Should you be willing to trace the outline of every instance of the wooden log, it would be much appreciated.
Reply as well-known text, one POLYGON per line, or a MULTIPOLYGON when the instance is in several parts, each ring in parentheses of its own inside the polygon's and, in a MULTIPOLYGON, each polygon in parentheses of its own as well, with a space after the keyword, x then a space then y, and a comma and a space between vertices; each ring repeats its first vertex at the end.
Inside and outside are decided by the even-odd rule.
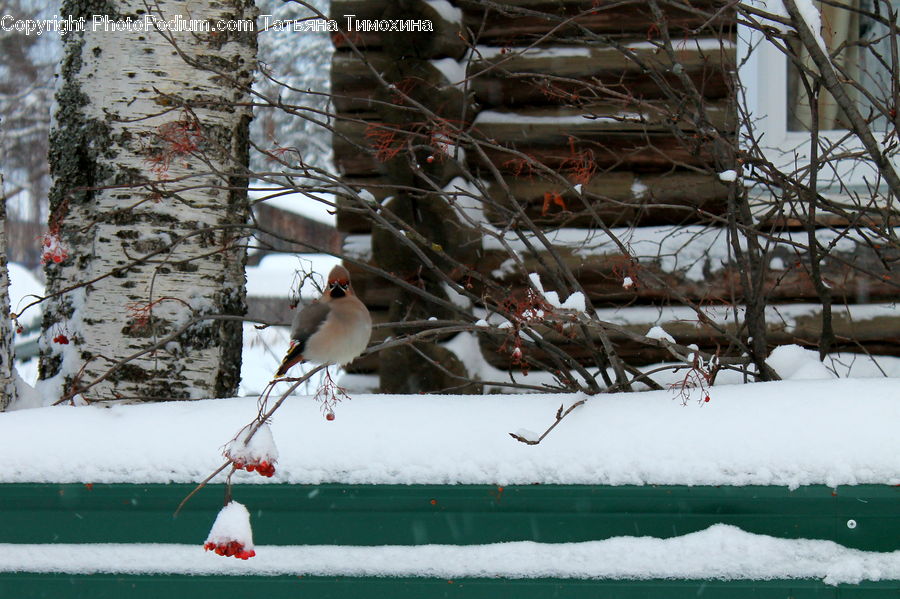
MULTIPOLYGON (((646 2, 629 2, 591 3, 580 0, 521 0, 488 4, 471 0, 461 0, 457 3, 464 10, 466 27, 477 34, 476 43, 496 45, 521 45, 540 39, 575 41, 592 37, 590 33, 596 34, 653 36, 658 34, 658 25, 646 2)), ((685 4, 670 2, 659 2, 671 32, 677 32, 716 31, 727 31, 733 28, 735 20, 733 10, 722 10, 721 2, 692 2, 689 10, 685 4)))
POLYGON ((395 196, 398 192, 396 185, 391 185, 387 179, 378 177, 369 177, 361 178, 345 177, 343 181, 357 192, 356 197, 340 192, 336 193, 336 227, 338 231, 354 234, 370 233, 372 229, 372 223, 367 209, 360 205, 360 200, 372 202, 377 205, 383 204, 387 199, 395 196))
MULTIPOLYGON (((567 109, 552 113, 489 113, 476 119, 472 133, 492 146, 484 148, 484 154, 498 169, 520 176, 540 175, 540 169, 515 152, 522 153, 554 170, 574 174, 585 184, 601 169, 614 167, 666 171, 677 165, 706 166, 713 161, 708 139, 690 134, 684 142, 674 137, 664 120, 647 118, 642 122, 622 116, 599 116, 595 118, 582 118, 580 112, 573 117, 567 109), (496 146, 510 147, 511 151, 496 146)), ((344 176, 370 176, 389 173, 387 163, 399 157, 401 162, 406 162, 408 148, 415 147, 419 168, 445 181, 456 174, 449 160, 442 160, 441 139, 451 139, 426 121, 398 123, 379 121, 377 115, 365 114, 358 118, 336 121, 333 142, 335 163, 344 176), (437 155, 439 160, 428 161, 426 157, 437 155)), ((716 124, 726 126, 731 115, 725 108, 712 106, 709 111, 716 124)), ((482 165, 479 153, 471 150, 467 153, 470 167, 482 165)), ((684 121, 684 129, 691 123, 684 121)))
POLYGON ((631 225, 640 226, 671 224, 689 224, 704 221, 698 210, 710 214, 723 214, 729 189, 715 177, 687 172, 678 172, 661 175, 639 175, 632 172, 613 171, 600 174, 581 187, 582 194, 563 188, 558 182, 552 181, 505 178, 502 183, 493 183, 488 186, 488 198, 484 206, 488 221, 499 227, 522 222, 513 218, 515 205, 520 206, 531 220, 542 227, 595 227, 601 222, 610 227, 631 225))
MULTIPOLYGON (((741 273, 737 265, 725 263, 727 253, 725 232, 715 239, 698 237, 694 240, 674 233, 680 227, 672 227, 674 237, 666 239, 660 227, 659 246, 622 236, 623 243, 632 248, 638 260, 621 252, 611 244, 603 250, 556 246, 555 251, 579 281, 595 307, 647 304, 664 305, 678 301, 682 297, 701 304, 742 302, 745 296, 741 281, 741 273), (625 285, 628 276, 634 284, 625 285)), ((851 250, 835 251, 821 263, 822 274, 836 303, 862 303, 872 301, 890 301, 898 296, 898 286, 884 265, 900 258, 900 250, 885 250, 880 254, 861 243, 851 250)), ((818 301, 818 295, 808 271, 808 256, 781 245, 772 251, 770 265, 778 267, 767 269, 763 283, 764 296, 771 302, 818 301)), ((528 285, 525 274, 513 270, 509 255, 503 250, 487 249, 478 270, 514 291, 528 285)), ((544 265, 554 264, 548 253, 543 252, 540 258, 522 255, 526 272, 540 275, 548 290, 556 291, 549 282, 553 279, 544 265)))
POLYGON ((459 174, 459 165, 444 152, 452 152, 453 140, 432 124, 425 121, 401 123, 391 123, 378 120, 376 115, 366 114, 335 121, 332 145, 335 164, 340 174, 345 177, 369 177, 384 176, 394 184, 428 189, 422 177, 435 182, 441 187, 459 174), (410 159, 415 161, 415 167, 410 166, 410 159))
MULTIPOLYGON (((582 186, 583 197, 569 190, 563 190, 557 182, 534 179, 505 178, 503 183, 489 183, 483 208, 489 223, 499 227, 509 226, 518 227, 521 222, 513 219, 511 209, 513 202, 519 204, 528 216, 541 227, 568 227, 589 228, 598 226, 597 218, 610 227, 634 224, 640 226, 695 223, 704 220, 696 214, 696 210, 718 215, 723 212, 728 190, 718 179, 694 173, 678 172, 662 175, 650 175, 613 171, 598 175, 588 184, 582 186), (553 193, 559 193, 565 208, 553 199, 553 193), (585 206, 585 200, 590 204, 590 211, 585 206)), ((366 210, 360 207, 357 199, 337 193, 337 230, 346 233, 371 233, 372 223, 366 210)), ((383 177, 344 178, 355 189, 371 193, 374 201, 379 204, 397 193, 398 188, 383 177)))
MULTIPOLYGON (((390 127, 380 127, 375 115, 369 114, 352 119, 339 119, 335 121, 332 145, 335 164, 339 173, 346 177, 367 177, 384 175, 388 172, 383 162, 394 157, 388 154, 394 147, 385 141, 380 151, 378 146, 383 140, 377 136, 390 133, 390 127), (369 121, 362 117, 368 117, 369 121)), ((403 143, 398 139, 395 143, 391 140, 391 144, 396 143, 398 153, 402 150, 403 143)), ((399 139, 400 133, 394 133, 399 139)))
MULTIPOLYGON (((496 168, 506 175, 531 179, 541 176, 543 172, 541 166, 568 176, 574 181, 585 183, 590 182, 596 174, 608 169, 618 169, 663 172, 678 166, 711 167, 714 161, 711 148, 700 139, 691 140, 690 145, 686 145, 671 135, 659 133, 640 134, 634 133, 610 132, 591 140, 559 145, 550 145, 523 143, 509 149, 497 148, 484 148, 484 157, 496 168)), ((486 166, 479 155, 470 151, 467 155, 470 168, 478 170, 486 166)))
MULTIPOLYGON (((553 170, 571 174, 577 182, 586 183, 602 168, 630 168, 668 170, 675 164, 701 166, 713 162, 712 148, 704 137, 688 133, 697 127, 692 113, 680 112, 686 108, 660 103, 646 102, 638 110, 619 104, 600 103, 582 107, 531 107, 514 110, 481 111, 473 123, 473 134, 491 143, 508 147, 530 156, 553 170), (680 132, 686 132, 683 141, 674 137, 680 132)), ((493 165, 508 173, 530 176, 536 175, 536 168, 523 157, 492 146, 484 151, 493 165)), ((733 130, 735 114, 726 101, 711 101, 704 109, 711 125, 722 131, 733 130)), ((478 164, 478 153, 470 152, 473 167, 478 164)))
POLYGON ((432 60, 414 59, 399 60, 382 52, 371 51, 366 53, 364 58, 352 52, 336 52, 332 58, 331 81, 332 102, 339 113, 373 112, 385 119, 391 114, 397 115, 391 121, 402 121, 404 112, 409 112, 409 102, 404 95, 424 105, 437 114, 449 119, 459 120, 465 112, 465 98, 462 88, 456 85, 465 79, 465 68, 451 58, 445 58, 432 60))
MULTIPOLYGON (((631 256, 623 253, 612 243, 599 249, 586 240, 594 234, 586 230, 581 233, 582 248, 575 242, 557 243, 554 250, 579 281, 596 308, 629 305, 668 305, 684 299, 700 304, 739 303, 745 299, 740 269, 727 261, 728 251, 726 233, 710 230, 704 234, 696 233, 697 227, 658 227, 650 241, 622 235, 622 243, 633 250, 631 256)), ((875 250, 861 244, 835 250, 821 263, 822 274, 836 304, 894 300, 898 294, 898 286, 885 266, 900 259, 900 250, 875 250)), ((503 287, 503 292, 489 292, 474 281, 473 294, 496 304, 527 287, 527 273, 538 273, 548 291, 556 291, 548 267, 555 268, 553 259, 543 251, 539 257, 525 253, 515 242, 511 242, 524 264, 524 271, 518 271, 509 254, 492 244, 476 259, 463 262, 503 287)), ((816 302, 819 298, 807 268, 808 256, 782 244, 772 250, 762 289, 768 302, 816 302)), ((350 267, 357 292, 368 305, 387 307, 400 296, 394 285, 357 267, 350 267)), ((355 256, 366 261, 373 261, 372 253, 350 251, 355 256)), ((399 276, 413 276, 414 272, 405 273, 392 268, 399 276)), ((360 236, 351 236, 346 243, 355 243, 360 236)))
MULTIPOLYGON (((400 296, 399 288, 380 276, 375 275, 355 264, 346 262, 344 263, 351 275, 355 293, 370 309, 380 309, 387 310, 400 296)), ((355 254, 350 250, 352 256, 370 263, 375 264, 371 254, 365 255, 355 254)), ((354 241, 365 236, 355 235, 348 239, 354 241)), ((345 245, 345 251, 349 250, 345 245)))
POLYGON ((465 53, 467 46, 462 12, 446 1, 429 3, 423 0, 332 0, 330 7, 330 17, 338 22, 339 31, 331 36, 336 49, 382 50, 396 58, 428 58, 445 57, 460 58, 465 53), (425 21, 429 22, 427 28, 418 27, 425 21))
MULTIPOLYGON (((479 103, 486 107, 549 104, 577 104, 587 100, 608 98, 610 92, 648 99, 665 97, 657 82, 647 75, 649 71, 657 72, 674 91, 682 88, 667 54, 648 42, 629 42, 624 45, 631 57, 616 47, 555 47, 513 48, 477 47, 468 69, 472 89, 479 103)), ((706 99, 720 99, 730 96, 728 71, 734 68, 734 44, 728 40, 700 39, 681 42, 676 47, 677 63, 706 99)))
MULTIPOLYGON (((599 103, 575 107, 527 107, 511 110, 491 110, 479 112, 473 123, 473 132, 476 136, 502 144, 527 143, 533 145, 567 145, 571 139, 585 140, 600 138, 609 133, 617 132, 636 133, 666 133, 676 128, 683 131, 696 130, 696 116, 683 108, 662 102, 646 102, 633 108, 620 103, 599 103)), ((723 130, 733 129, 735 123, 734 109, 723 101, 711 101, 703 108, 710 125, 723 130)))
MULTIPOLYGON (((893 314, 883 305, 872 314, 866 314, 867 305, 855 310, 836 307, 832 324, 838 341, 831 351, 861 352, 868 351, 874 354, 900 356, 900 314, 893 314)), ((654 326, 660 326, 678 343, 685 345, 695 344, 703 351, 713 353, 728 348, 728 339, 712 327, 701 323, 688 312, 675 311, 668 314, 663 310, 655 317, 644 308, 634 309, 624 308, 619 311, 628 323, 616 325, 633 334, 644 335, 654 326), (627 315, 627 310, 643 310, 645 314, 627 315)), ((767 342, 770 349, 779 345, 796 344, 810 348, 817 348, 821 330, 821 307, 805 306, 807 313, 779 319, 778 314, 790 312, 792 306, 770 306, 767 321, 767 342)), ((626 334, 612 330, 608 334, 618 353, 626 362, 634 366, 674 361, 672 355, 665 349, 638 343, 626 334)), ((508 351, 499 351, 504 339, 481 334, 480 341, 483 356, 488 363, 500 369, 515 369, 508 351)), ((563 351, 585 364, 589 364, 591 356, 585 341, 571 340, 546 327, 540 332, 546 341, 560 345, 563 351)), ((525 348, 523 354, 545 362, 547 355, 533 348, 525 348)), ((724 328, 746 341, 746 333, 740 333, 738 324, 730 322, 724 328)), ((593 342, 599 344, 599 336, 593 342)))

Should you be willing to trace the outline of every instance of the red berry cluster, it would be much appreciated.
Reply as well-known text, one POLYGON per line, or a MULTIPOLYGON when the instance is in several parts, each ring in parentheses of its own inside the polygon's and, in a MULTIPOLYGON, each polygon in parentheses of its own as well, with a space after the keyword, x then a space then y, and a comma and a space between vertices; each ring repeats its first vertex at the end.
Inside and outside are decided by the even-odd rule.
POLYGON ((272 477, 275 472, 275 467, 274 463, 270 463, 265 460, 263 460, 258 463, 249 463, 245 464, 239 461, 234 461, 233 464, 236 469, 244 469, 250 472, 255 471, 262 476, 267 477, 272 477))
POLYGON ((237 541, 231 541, 227 543, 222 543, 218 544, 210 541, 203 546, 206 551, 214 551, 217 555, 229 557, 235 557, 239 559, 245 560, 256 555, 254 549, 245 550, 243 544, 237 541))
POLYGON ((59 236, 58 231, 45 233, 42 237, 42 248, 41 263, 46 264, 50 262, 56 263, 60 263, 68 257, 67 251, 63 246, 59 236))
POLYGON ((55 343, 62 344, 66 344, 70 343, 68 337, 62 334, 60 334, 55 337, 51 340, 55 343))

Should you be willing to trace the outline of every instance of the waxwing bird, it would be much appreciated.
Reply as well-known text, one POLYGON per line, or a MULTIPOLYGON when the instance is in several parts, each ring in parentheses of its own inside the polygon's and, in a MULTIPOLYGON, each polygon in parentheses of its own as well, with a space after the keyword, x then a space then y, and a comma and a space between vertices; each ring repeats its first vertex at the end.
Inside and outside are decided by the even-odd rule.
POLYGON ((291 366, 303 361, 308 361, 323 364, 346 364, 361 354, 367 346, 370 338, 372 324, 369 311, 355 294, 350 284, 350 274, 342 265, 333 268, 328 277, 327 287, 321 299, 306 306, 295 315, 291 331, 291 345, 275 376, 283 376, 291 366))

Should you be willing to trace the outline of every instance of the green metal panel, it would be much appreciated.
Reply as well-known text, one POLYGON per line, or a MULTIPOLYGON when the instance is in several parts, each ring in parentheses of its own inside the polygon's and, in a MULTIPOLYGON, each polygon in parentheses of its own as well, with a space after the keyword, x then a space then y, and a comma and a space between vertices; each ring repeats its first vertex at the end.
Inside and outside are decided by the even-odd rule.
MULTIPOLYGON (((597 540, 619 535, 669 537, 687 534, 722 522, 750 532, 785 538, 829 539, 846 546, 873 551, 900 550, 900 487, 868 485, 842 487, 835 491, 821 485, 790 490, 782 487, 590 486, 544 485, 498 487, 481 485, 289 485, 267 484, 235 486, 234 498, 250 508, 256 542, 261 545, 320 544, 365 545, 400 544, 475 544, 522 540, 557 542, 597 540), (848 520, 855 520, 855 528, 847 527, 848 520)), ((193 485, 0 484, 0 543, 77 543, 116 542, 199 543, 205 538, 223 499, 223 487, 211 484, 192 499, 176 519, 173 514, 178 503, 193 489, 193 485)))
POLYGON ((197 599, 248 598, 264 597, 268 599, 297 598, 334 599, 431 599, 438 598, 471 599, 539 598, 594 599, 812 599, 888 599, 900 596, 900 584, 892 582, 829 586, 817 581, 802 580, 784 581, 706 581, 650 580, 644 581, 536 579, 524 580, 470 579, 453 580, 408 578, 256 577, 125 576, 96 575, 88 576, 13 574, 0 574, 0 597, 14 599, 131 599, 136 598, 159 599, 164 597, 197 599))

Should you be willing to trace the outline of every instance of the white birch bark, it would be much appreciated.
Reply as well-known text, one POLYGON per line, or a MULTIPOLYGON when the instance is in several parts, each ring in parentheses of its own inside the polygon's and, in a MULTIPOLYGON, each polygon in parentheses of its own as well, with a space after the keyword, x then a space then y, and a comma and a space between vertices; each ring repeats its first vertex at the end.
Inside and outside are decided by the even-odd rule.
POLYGON ((15 381, 13 334, 10 315, 9 277, 7 263, 7 248, 5 227, 6 223, 6 199, 3 189, 3 176, 0 172, 0 411, 5 410, 15 399, 16 392, 15 381))
POLYGON ((248 218, 245 173, 250 110, 245 105, 255 66, 256 31, 218 32, 214 25, 255 18, 254 0, 197 0, 149 4, 136 0, 110 2, 66 0, 60 14, 86 17, 88 27, 66 39, 50 153, 52 177, 50 231, 58 233, 65 256, 59 263, 47 260, 48 294, 59 294, 45 310, 40 377, 46 402, 78 395, 87 400, 221 397, 235 393, 240 374, 241 323, 203 319, 160 348, 123 364, 123 360, 156 344, 184 327, 193 317, 245 313, 244 258, 240 227, 248 218), (212 31, 127 31, 114 32, 90 26, 95 15, 107 16, 111 22, 143 18, 149 8, 161 18, 208 21, 212 31), (94 281, 74 291, 62 292, 72 285, 94 281), (135 260, 157 251, 150 259, 134 264, 135 260), (104 381, 85 389, 107 373, 104 381))

